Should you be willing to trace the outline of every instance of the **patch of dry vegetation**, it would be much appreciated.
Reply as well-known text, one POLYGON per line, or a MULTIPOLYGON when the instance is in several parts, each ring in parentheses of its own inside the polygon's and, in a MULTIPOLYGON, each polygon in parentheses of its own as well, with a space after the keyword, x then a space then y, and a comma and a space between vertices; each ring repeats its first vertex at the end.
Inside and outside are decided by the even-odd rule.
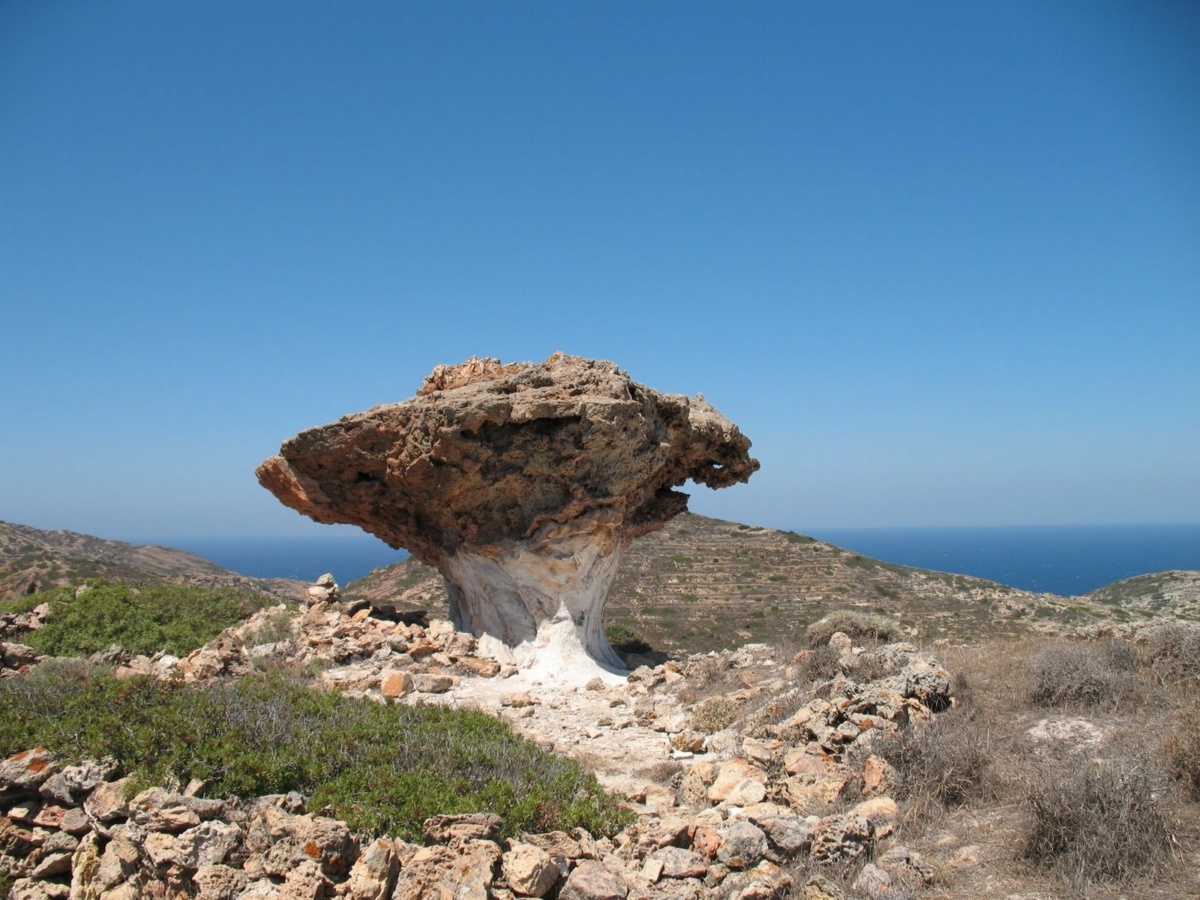
POLYGON ((958 707, 873 748, 900 772, 897 796, 905 808, 898 839, 923 854, 938 872, 936 896, 958 898, 995 895, 1172 898, 1200 895, 1200 691, 1200 627, 1176 623, 1146 629, 1130 641, 1061 641, 985 642, 939 650, 942 663, 959 674, 958 707))
POLYGON ((903 640, 906 636, 900 624, 891 618, 878 614, 846 609, 832 612, 807 627, 806 632, 810 645, 815 648, 827 646, 831 637, 838 632, 844 633, 857 643, 867 642, 886 643, 903 640))
POLYGON ((919 813, 928 812, 931 807, 951 808, 959 806, 976 797, 989 797, 993 791, 992 774, 995 750, 989 729, 978 721, 974 710, 968 707, 960 707, 937 716, 931 723, 908 726, 898 737, 878 745, 876 752, 896 769, 899 777, 898 796, 919 813))

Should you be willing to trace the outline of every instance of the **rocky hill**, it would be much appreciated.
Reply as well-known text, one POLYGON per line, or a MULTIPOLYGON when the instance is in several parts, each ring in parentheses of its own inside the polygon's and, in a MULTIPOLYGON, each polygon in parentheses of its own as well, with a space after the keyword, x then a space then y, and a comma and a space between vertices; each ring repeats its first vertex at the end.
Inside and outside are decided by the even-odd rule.
MULTIPOLYGON (((1200 573, 1166 573, 1118 583, 1082 598, 1033 593, 973 577, 901 566, 872 559, 802 535, 689 514, 674 518, 662 530, 634 541, 623 559, 606 608, 606 622, 625 624, 658 650, 695 652, 732 647, 751 641, 801 640, 805 627, 833 610, 856 609, 891 616, 922 639, 1014 636, 1032 631, 1054 633, 1090 626, 1140 621, 1166 614, 1186 618, 1200 610, 1200 573)), ((439 573, 412 558, 376 571, 346 587, 346 595, 401 609, 425 609, 437 617, 446 615, 446 594, 439 573)))
POLYGON ((90 577, 139 583, 183 583, 216 586, 236 585, 261 591, 284 601, 303 599, 306 584, 286 579, 259 579, 241 575, 194 554, 178 549, 160 546, 140 546, 67 531, 46 531, 23 525, 0 522, 0 600, 13 598, 60 585, 73 584, 90 577))
POLYGON ((1173 570, 1157 573, 1142 575, 1118 581, 1101 588, 1089 595, 1089 599, 1111 606, 1118 611, 1118 617, 1136 614, 1157 613, 1200 622, 1200 572, 1173 570))

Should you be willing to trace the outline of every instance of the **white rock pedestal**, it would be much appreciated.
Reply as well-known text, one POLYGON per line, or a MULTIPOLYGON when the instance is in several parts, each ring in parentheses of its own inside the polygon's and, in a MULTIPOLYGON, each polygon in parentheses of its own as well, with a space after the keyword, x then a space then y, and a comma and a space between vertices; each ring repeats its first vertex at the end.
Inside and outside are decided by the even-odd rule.
POLYGON ((609 644, 603 632, 603 609, 620 561, 623 542, 611 516, 593 513, 565 524, 548 523, 531 539, 462 550, 446 558, 440 569, 447 582, 450 616, 456 627, 477 637, 479 653, 553 680, 586 681, 598 675, 622 676, 627 672, 622 661, 609 644))

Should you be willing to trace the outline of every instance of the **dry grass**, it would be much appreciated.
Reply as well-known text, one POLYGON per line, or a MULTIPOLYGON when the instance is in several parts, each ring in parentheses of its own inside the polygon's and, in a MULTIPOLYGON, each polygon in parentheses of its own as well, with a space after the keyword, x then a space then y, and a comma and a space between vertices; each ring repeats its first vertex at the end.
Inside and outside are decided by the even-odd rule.
POLYGON ((1163 747, 1169 773, 1179 781, 1192 800, 1200 801, 1200 703, 1196 703, 1193 707, 1178 714, 1175 724, 1174 730, 1166 740, 1163 747))
POLYGON ((897 770, 900 780, 898 796, 919 810, 927 810, 931 804, 945 808, 961 805, 974 797, 988 795, 993 789, 991 775, 995 753, 990 732, 971 708, 960 708, 940 715, 931 722, 912 725, 904 729, 898 737, 880 744, 874 750, 897 770))
POLYGON ((1200 626, 1172 623, 1147 630, 1144 634, 1143 656, 1145 662, 1157 677, 1160 683, 1167 686, 1182 685, 1186 688, 1189 681, 1194 691, 1200 678, 1200 626))
POLYGON ((1085 644, 1063 643, 1044 648, 1031 662, 1030 700, 1036 705, 1046 707, 1076 705, 1087 708, 1114 709, 1124 704, 1136 703, 1144 700, 1144 684, 1133 669, 1133 654, 1126 656, 1123 645, 1108 644, 1097 647, 1085 644))
MULTIPOLYGON (((1192 647, 1186 625, 1181 634, 1169 629, 1135 645, 1127 643, 1070 643, 1035 637, 1018 642, 996 641, 938 648, 935 653, 950 672, 957 673, 956 696, 963 709, 938 715, 934 723, 957 724, 963 743, 986 738, 987 769, 979 791, 955 791, 955 764, 935 761, 938 751, 917 753, 918 728, 904 733, 904 751, 873 747, 901 770, 903 818, 895 840, 921 853, 937 873, 936 883, 919 894, 941 900, 995 896, 1168 900, 1200 896, 1200 801, 1194 778, 1200 778, 1200 685, 1186 674, 1192 647), (1056 743, 1036 743, 1027 732, 1041 721, 1091 723, 1103 737, 1090 751, 1066 738, 1056 743), (1033 702, 1040 684, 1046 698, 1063 698, 1057 706, 1033 702), (937 797, 937 786, 944 777, 949 788, 946 804, 937 797), (1139 753, 1139 762, 1129 760, 1131 747, 1139 753)), ((938 732, 931 730, 923 739, 933 742, 938 732)))
POLYGON ((1082 758, 1070 772, 1049 771, 1038 774, 1025 800, 1026 828, 1020 852, 1023 858, 1050 870, 1069 883, 1080 885, 1098 882, 1127 883, 1169 857, 1173 839, 1164 807, 1164 787, 1161 779, 1141 762, 1128 759, 1103 762, 1082 758))
POLYGON ((729 727, 738 718, 739 708, 733 701, 722 697, 712 697, 694 708, 689 718, 690 727, 696 731, 711 734, 729 727))
POLYGON ((906 636, 904 630, 898 622, 882 615, 849 609, 833 611, 807 627, 807 635, 811 647, 825 646, 834 633, 841 632, 847 635, 855 642, 870 641, 885 643, 903 640, 906 636))

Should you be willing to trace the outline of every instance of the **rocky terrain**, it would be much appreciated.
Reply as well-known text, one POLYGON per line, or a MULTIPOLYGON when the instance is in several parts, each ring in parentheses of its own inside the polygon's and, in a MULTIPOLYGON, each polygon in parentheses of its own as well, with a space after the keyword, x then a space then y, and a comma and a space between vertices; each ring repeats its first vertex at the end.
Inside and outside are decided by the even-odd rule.
MULTIPOLYGON (((811 650, 795 642, 750 645, 640 664, 626 677, 556 678, 479 655, 476 640, 442 619, 343 596, 330 577, 306 589, 304 606, 267 608, 186 657, 102 654, 121 678, 152 677, 202 683, 277 667, 305 674, 327 689, 378 702, 449 705, 488 711, 540 745, 584 762, 638 814, 638 822, 610 838, 577 831, 499 837, 495 817, 487 814, 430 818, 421 843, 353 832, 294 794, 241 799, 208 795, 200 783, 132 787, 126 775, 102 759, 69 765, 33 747, 0 765, 0 869, 12 880, 12 899, 161 897, 240 898, 486 898, 551 897, 578 900, 853 898, 1119 896, 1061 884, 1013 861, 1020 802, 966 807, 921 824, 929 809, 890 762, 893 742, 906 735, 943 734, 979 765, 1012 766, 1014 782, 1067 763, 1078 753, 1100 754, 1097 765, 1144 741, 1146 726, 1111 717, 1022 710, 1013 694, 1043 636, 1011 644, 938 639, 937 659, 915 642, 860 645, 841 632, 811 650), (972 725, 973 709, 994 714, 1011 736, 996 744, 972 725), (972 672, 970 684, 953 676, 954 664, 972 672)), ((1200 837, 1182 825, 1178 873, 1125 896, 1180 897, 1200 891, 1200 837)), ((746 532, 769 547, 843 553, 791 535, 703 520, 732 537, 746 532)), ((0 648, 0 676, 20 677, 41 662, 11 631, 0 648)), ((1111 620, 1098 623, 1138 644, 1172 618, 1155 615, 1139 625, 1111 620)), ((1155 742, 1171 735, 1170 706, 1151 728, 1155 742)), ((1122 593, 1123 602, 1141 602, 1136 585, 1122 593)), ((1184 642, 1195 659, 1200 642, 1189 632, 1184 642)), ((31 613, 17 628, 37 628, 41 617, 31 613)), ((862 579, 863 565, 850 563, 847 579, 862 579)), ((1192 813, 1171 807, 1184 823, 1192 813)))
MULTIPOLYGON (((113 658, 119 676, 181 677, 190 681, 235 676, 270 662, 309 670, 321 662, 320 681, 328 687, 380 700, 468 705, 491 711, 540 744, 593 761, 609 787, 622 793, 639 813, 638 823, 608 840, 582 832, 521 835, 519 840, 499 841, 495 816, 436 817, 426 822, 425 846, 349 832, 342 823, 304 812, 302 798, 291 796, 240 800, 203 797, 203 785, 149 788, 130 798, 127 779, 102 760, 67 766, 33 747, 0 765, 0 852, 14 882, 12 898, 198 896, 204 898, 416 898, 433 896, 605 898, 706 897, 767 898, 793 886, 811 897, 835 897, 835 888, 815 873, 796 884, 791 872, 797 859, 830 866, 873 858, 856 876, 860 886, 919 885, 933 876, 918 854, 889 838, 898 822, 894 771, 870 750, 882 737, 952 706, 950 676, 932 657, 903 642, 867 651, 836 633, 830 677, 816 686, 800 673, 807 657, 792 659, 762 645, 635 669, 627 678, 571 686, 569 678, 542 682, 525 671, 474 655, 474 640, 443 621, 405 625, 338 602, 335 589, 301 611, 265 610, 185 658, 113 658)), ((38 662, 9 642, 0 657, 21 671, 38 662)))
POLYGON ((160 546, 140 546, 67 531, 48 531, 0 521, 0 600, 19 597, 57 586, 72 585, 91 577, 135 583, 184 583, 208 586, 237 586, 252 589, 284 601, 295 602, 302 598, 305 584, 294 580, 251 578, 224 568, 206 559, 179 549, 160 546))
MULTIPOLYGON (((972 577, 918 569, 873 560, 805 536, 686 513, 633 544, 625 554, 606 606, 606 622, 625 624, 656 649, 673 652, 728 648, 752 641, 802 641, 805 626, 833 610, 850 608, 893 616, 921 640, 991 638, 1034 633, 1065 633, 1087 625, 1133 623, 1161 616, 1200 616, 1200 574, 1168 573, 1120 582, 1085 597, 1070 598, 1029 592, 972 577)), ((412 558, 379 570, 347 586, 347 595, 402 609, 424 608, 436 615, 446 615, 446 593, 439 574, 412 558)))

